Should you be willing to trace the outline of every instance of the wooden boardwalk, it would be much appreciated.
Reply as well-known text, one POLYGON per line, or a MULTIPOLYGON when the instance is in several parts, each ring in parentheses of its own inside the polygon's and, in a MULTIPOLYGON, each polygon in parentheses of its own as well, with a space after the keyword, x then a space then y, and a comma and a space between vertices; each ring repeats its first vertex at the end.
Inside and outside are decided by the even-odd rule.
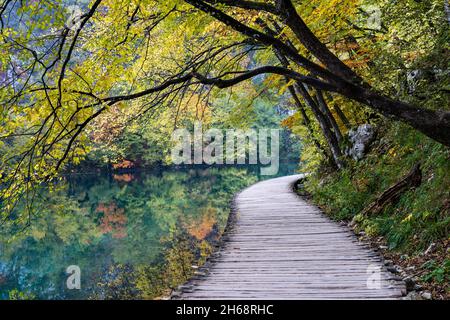
POLYGON ((385 269, 380 257, 359 241, 348 228, 331 221, 316 207, 309 204, 293 192, 293 185, 302 175, 295 175, 260 182, 242 191, 235 199, 233 212, 219 249, 209 260, 205 266, 196 272, 196 276, 180 288, 179 292, 173 294, 171 299, 287 299, 389 299, 400 298, 405 292, 405 285, 385 269))

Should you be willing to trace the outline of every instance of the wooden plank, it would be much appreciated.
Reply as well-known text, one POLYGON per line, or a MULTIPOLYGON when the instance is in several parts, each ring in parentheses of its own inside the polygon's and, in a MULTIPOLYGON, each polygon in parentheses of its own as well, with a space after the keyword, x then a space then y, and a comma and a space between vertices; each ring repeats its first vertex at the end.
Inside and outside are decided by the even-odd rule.
POLYGON ((292 186, 302 175, 294 175, 260 182, 242 191, 235 199, 232 213, 218 249, 187 283, 179 288, 179 292, 173 294, 172 299, 208 299, 212 300, 229 299, 249 300, 256 299, 290 300, 299 299, 396 299, 405 294, 405 284, 398 277, 390 273, 384 268, 381 257, 366 245, 359 242, 355 235, 346 227, 330 221, 319 209, 309 204, 293 192, 292 186), (373 288, 366 285, 374 270, 380 270, 379 279, 379 287, 373 288))

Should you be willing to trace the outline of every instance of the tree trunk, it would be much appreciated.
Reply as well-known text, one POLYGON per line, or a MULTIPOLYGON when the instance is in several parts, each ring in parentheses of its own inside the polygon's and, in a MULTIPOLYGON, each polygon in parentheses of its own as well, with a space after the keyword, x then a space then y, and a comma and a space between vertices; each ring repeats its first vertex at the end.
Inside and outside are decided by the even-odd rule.
MULTIPOLYGON (((294 100, 298 110, 301 112, 303 119, 303 123, 307 129, 309 133, 310 137, 317 148, 319 150, 329 159, 329 155, 325 148, 321 145, 320 141, 316 139, 314 135, 314 131, 311 125, 311 122, 307 114, 305 109, 298 96, 295 89, 292 85, 289 85, 288 88, 289 91, 294 100)), ((290 64, 288 59, 278 50, 274 48, 274 52, 280 62, 284 67, 289 68, 290 64)), ((258 18, 256 22, 269 34, 273 36, 277 36, 277 32, 273 31, 262 19, 258 18)), ((290 79, 286 77, 286 83, 289 83, 290 79)), ((292 46, 292 45, 288 40, 288 45, 292 46)), ((274 27, 277 27, 276 22, 274 27)))
POLYGON ((323 95, 322 91, 318 90, 316 90, 316 95, 318 103, 319 106, 321 110, 327 118, 329 122, 332 127, 337 139, 339 144, 341 144, 343 140, 343 137, 340 129, 336 121, 327 104, 323 96, 323 95))
POLYGON ((340 149, 339 144, 335 135, 331 128, 328 124, 326 117, 321 111, 319 107, 316 104, 311 96, 308 92, 303 83, 297 83, 295 87, 304 99, 306 103, 311 109, 317 120, 324 134, 326 140, 329 146, 335 163, 338 169, 344 169, 345 165, 342 159, 342 153, 340 149))
POLYGON ((307 129, 308 130, 310 139, 311 139, 318 150, 322 152, 324 156, 328 158, 329 156, 328 152, 326 150, 315 136, 314 131, 311 125, 311 121, 308 116, 305 109, 298 96, 293 86, 289 86, 288 88, 290 92, 292 97, 293 97, 298 110, 302 115, 303 120, 303 124, 307 129))
MULTIPOLYGON (((321 123, 321 121, 326 121, 325 117, 318 117, 318 113, 313 111, 313 113, 319 123, 323 133, 330 147, 331 152, 333 156, 333 161, 337 168, 341 169, 343 164, 340 163, 340 158, 342 155, 339 146, 337 146, 338 150, 334 150, 336 146, 332 146, 334 140, 330 138, 335 134, 328 128, 330 128, 329 124, 321 123)), ((296 103, 298 108, 302 114, 304 121, 305 126, 307 127, 313 141, 318 149, 321 150, 326 157, 329 157, 326 151, 320 143, 314 136, 314 132, 311 126, 309 118, 304 108, 299 99, 295 89, 293 86, 289 86, 288 88, 296 103)), ((278 50, 274 48, 274 51, 278 59, 284 67, 288 68, 290 64, 288 59, 278 50)), ((259 21, 260 25, 270 34, 274 34, 274 31, 269 28, 263 21, 259 21)), ((307 105, 311 107, 310 103, 315 103, 311 101, 309 104, 306 100, 305 95, 302 94, 307 105)), ((287 83, 290 81, 286 78, 287 83)), ((299 85, 303 87, 303 83, 299 85)), ((311 99, 312 100, 311 96, 307 94, 311 99)), ((318 109, 316 105, 314 107, 318 109)), ((336 144, 339 145, 339 142, 336 144)))
POLYGON ((281 18, 283 19, 285 24, 293 31, 297 38, 307 50, 311 52, 316 58, 326 66, 328 70, 346 79, 348 79, 354 83, 362 85, 365 82, 359 76, 329 50, 314 34, 305 23, 298 13, 290 0, 276 0, 276 5, 281 18))
MULTIPOLYGON (((439 110, 436 111, 417 107, 392 99, 377 92, 369 86, 354 72, 330 51, 311 31, 298 14, 295 8, 290 0, 277 0, 277 7, 287 26, 289 26, 303 45, 335 75, 341 77, 341 79, 331 78, 326 79, 337 86, 336 92, 341 94, 346 97, 359 102, 368 106, 387 117, 406 123, 431 138, 449 147, 450 147, 450 112, 439 110)), ((298 60, 295 56, 290 56, 294 61, 298 60)))
POLYGON ((371 89, 367 89, 357 86, 349 85, 351 86, 343 85, 341 93, 345 96, 351 99, 362 103, 371 107, 387 117, 406 123, 433 139, 449 147, 450 147, 450 112, 439 110, 432 110, 414 107, 410 105, 390 98, 378 93, 371 89))
MULTIPOLYGON (((347 117, 339 106, 338 104, 334 103, 334 108, 336 112, 336 113, 343 124, 346 128, 346 129, 350 130, 351 129, 351 125, 350 122, 347 117)), ((328 92, 327 96, 330 101, 334 100, 333 99, 333 98, 328 92)))
POLYGON ((338 93, 348 98, 366 105, 385 116, 405 123, 446 146, 450 147, 450 112, 440 110, 436 111, 417 107, 403 102, 392 99, 379 93, 368 85, 354 72, 332 53, 312 32, 297 13, 290 0, 276 0, 279 15, 293 31, 306 48, 326 66, 326 69, 304 57, 297 51, 279 39, 258 31, 240 22, 219 10, 200 0, 183 0, 188 3, 203 11, 237 31, 255 41, 278 50, 292 61, 315 77, 323 79, 330 85, 328 91, 338 93))
POLYGON ((417 188, 421 184, 422 178, 422 172, 420 167, 420 163, 417 163, 411 170, 408 174, 397 183, 392 186, 384 192, 372 203, 361 213, 364 215, 373 214, 377 214, 381 212, 387 205, 395 203, 403 193, 413 188, 417 188))

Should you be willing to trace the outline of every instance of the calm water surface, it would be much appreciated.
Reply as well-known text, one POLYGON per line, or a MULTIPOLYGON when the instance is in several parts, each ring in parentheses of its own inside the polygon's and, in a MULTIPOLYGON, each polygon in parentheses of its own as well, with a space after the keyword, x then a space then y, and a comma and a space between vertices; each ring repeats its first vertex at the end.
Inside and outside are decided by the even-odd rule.
MULTIPOLYGON (((229 204, 234 194, 259 180, 272 177, 260 177, 258 167, 225 167, 193 170, 160 169, 155 171, 120 174, 92 174, 68 176, 56 186, 54 192, 43 191, 35 202, 36 213, 32 218, 30 227, 22 232, 13 232, 0 229, 0 299, 20 298, 59 299, 154 299, 165 295, 192 275, 193 266, 201 264, 206 258, 223 230, 229 214, 229 204), (68 266, 78 266, 80 270, 81 289, 67 289, 68 266)), ((296 165, 283 165, 278 175, 295 174, 296 165)))

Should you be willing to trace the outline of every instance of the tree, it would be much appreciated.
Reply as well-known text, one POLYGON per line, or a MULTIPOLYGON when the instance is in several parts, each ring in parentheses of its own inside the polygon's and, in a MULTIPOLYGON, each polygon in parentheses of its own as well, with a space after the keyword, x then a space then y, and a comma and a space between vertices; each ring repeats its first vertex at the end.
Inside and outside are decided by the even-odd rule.
POLYGON ((0 60, 0 71, 4 80, 1 92, 2 108, 0 115, 2 149, 0 173, 2 181, 1 200, 6 218, 21 197, 31 197, 34 185, 52 178, 69 162, 78 160, 86 155, 87 130, 94 120, 114 107, 133 108, 136 117, 161 107, 173 110, 175 120, 183 105, 192 102, 192 96, 203 97, 196 102, 208 106, 219 89, 242 88, 246 81, 262 76, 275 81, 265 86, 285 86, 287 80, 304 99, 321 126, 337 166, 341 166, 342 153, 339 147, 339 131, 325 105, 322 92, 337 94, 362 104, 386 116, 405 123, 447 146, 450 146, 450 115, 448 111, 430 110, 396 100, 376 90, 314 34, 296 10, 304 4, 287 0, 265 1, 203 0, 173 0, 167 1, 145 0, 95 0, 84 11, 75 27, 67 27, 67 13, 62 5, 65 1, 20 3, 5 1, 1 8, 1 50, 5 53, 0 60), (275 35, 265 32, 258 23, 258 18, 274 29, 276 24, 280 25, 282 33, 275 35), (288 59, 289 65, 279 64, 276 53, 288 59), (258 61, 258 66, 254 68, 252 61, 258 61))

